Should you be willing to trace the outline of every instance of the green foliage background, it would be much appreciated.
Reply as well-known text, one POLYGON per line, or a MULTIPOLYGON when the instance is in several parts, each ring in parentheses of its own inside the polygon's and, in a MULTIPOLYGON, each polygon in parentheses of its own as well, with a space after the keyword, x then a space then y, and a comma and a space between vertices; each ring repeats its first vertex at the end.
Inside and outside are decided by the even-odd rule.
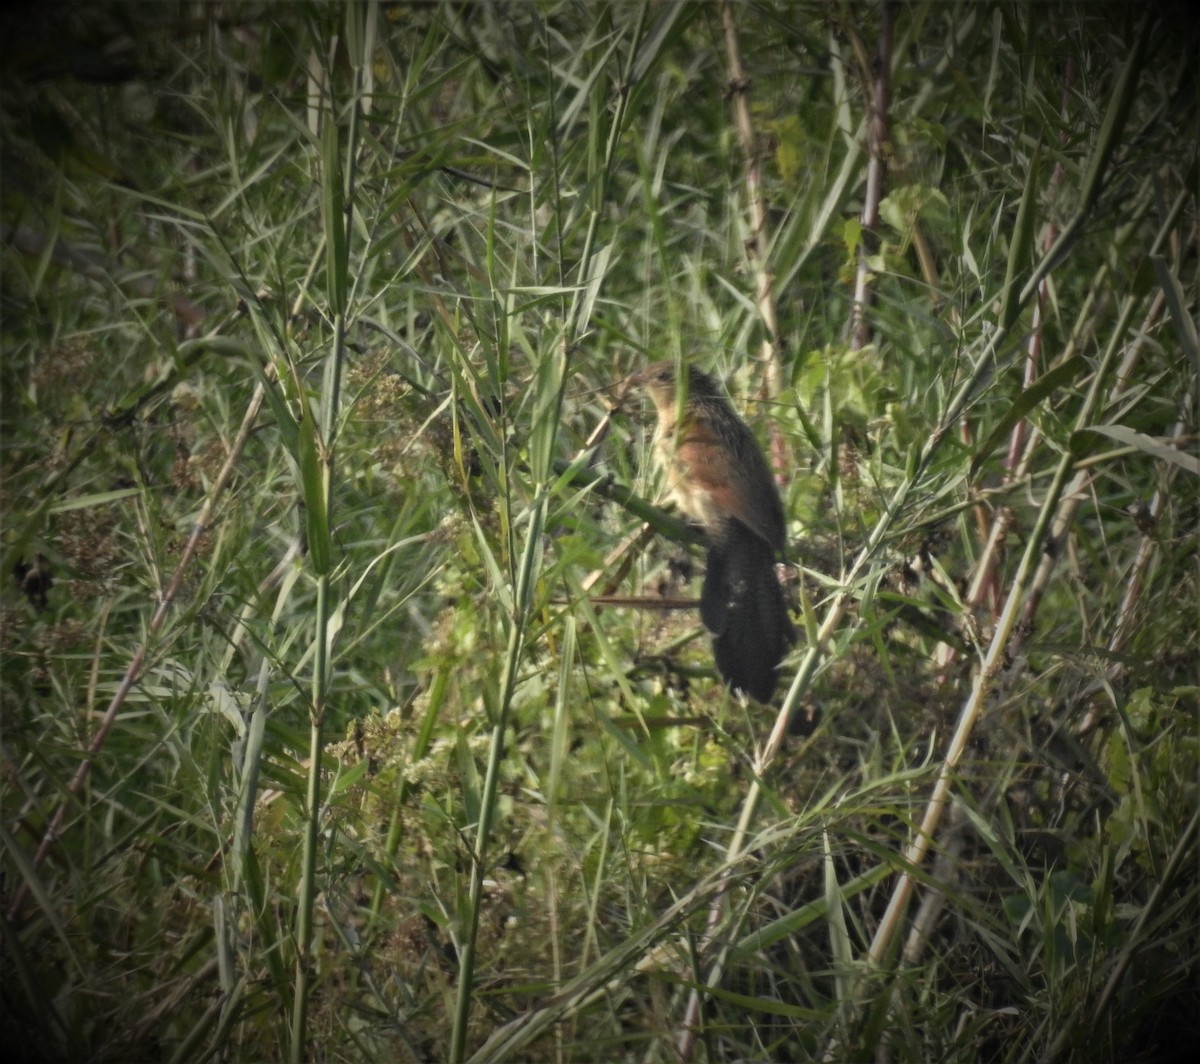
POLYGON ((896 7, 880 226, 862 227, 881 5, 752 2, 733 6, 766 202, 783 387, 768 397, 747 194, 717 3, 100 4, 3 15, 2 514, 2 736, 3 1034, 30 1059, 677 1060, 689 993, 707 985, 695 1057, 712 1060, 1171 1059, 1197 1039, 1197 318, 1198 33, 1183 5, 914 3, 896 7), (695 612, 653 609, 658 594, 688 595, 680 561, 696 537, 656 509, 647 410, 613 386, 648 359, 688 359, 720 376, 784 474, 802 620, 818 653, 789 662, 779 699, 794 723, 779 757, 759 762, 775 712, 732 700, 716 680, 695 612), (905 863, 957 721, 977 690, 982 714, 948 779, 951 808, 923 866, 905 863), (871 953, 903 870, 918 889, 883 957, 871 953), (852 343, 853 283, 869 270, 869 344, 852 343), (1006 596, 1022 609, 1010 641, 1003 634, 1006 596))

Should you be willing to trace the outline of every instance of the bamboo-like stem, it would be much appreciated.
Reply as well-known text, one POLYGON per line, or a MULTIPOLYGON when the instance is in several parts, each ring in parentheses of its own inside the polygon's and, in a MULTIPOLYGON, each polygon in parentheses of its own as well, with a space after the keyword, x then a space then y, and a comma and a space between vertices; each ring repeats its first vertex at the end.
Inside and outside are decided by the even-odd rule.
MULTIPOLYGON (((744 69, 733 6, 730 0, 721 0, 719 5, 729 73, 729 93, 732 101, 734 118, 744 157, 744 171, 751 236, 744 244, 756 274, 756 306, 765 331, 761 357, 767 368, 766 391, 768 397, 778 394, 783 389, 780 342, 772 276, 769 267, 770 242, 767 230, 767 216, 759 153, 756 145, 748 97, 749 82, 744 69)), ((683 1061, 690 1058, 697 1037, 701 1000, 700 990, 694 987, 690 992, 678 1040, 678 1050, 683 1061)), ((790 465, 781 436, 773 431, 771 443, 773 465, 780 473, 790 465)), ((707 930, 711 936, 720 920, 723 909, 719 897, 708 913, 707 930)), ((752 815, 757 802, 749 800, 743 808, 743 820, 752 815)), ((719 961, 708 984, 713 985, 719 976, 719 961)))
POLYGON ((475 829, 469 890, 469 922, 464 931, 459 960, 459 974, 450 1044, 449 1061, 456 1064, 464 1059, 473 991, 474 969, 488 846, 505 743, 504 738, 523 651, 540 542, 547 504, 547 496, 543 494, 531 513, 528 533, 519 569, 499 694, 497 714, 493 726, 484 785, 480 796, 479 817, 475 829))
MULTIPOLYGON (((1063 504, 1049 530, 1049 542, 1041 545, 1043 552, 1038 568, 1030 587, 1021 622, 1019 635, 1012 650, 1014 654, 1034 627, 1037 612, 1057 563, 1058 549, 1094 474, 1092 468, 1081 468, 1076 473, 1064 497, 1063 504)), ((1128 347, 1125 363, 1139 358, 1141 345, 1148 333, 1150 325, 1161 312, 1163 302, 1161 295, 1152 305, 1139 340, 1128 347)), ((1109 357, 1115 357, 1115 349, 1123 339, 1136 304, 1131 296, 1119 318, 1108 352, 1109 357)), ((1118 373, 1111 392, 1110 405, 1121 395, 1129 374, 1123 370, 1118 373)))
MULTIPOLYGON (((1005 342, 1007 331, 997 327, 972 373, 952 398, 938 428, 927 440, 908 475, 902 480, 844 579, 841 590, 833 596, 815 640, 807 649, 762 751, 754 759, 754 780, 749 789, 727 852, 727 865, 737 859, 744 848, 761 798, 761 779, 774 760, 786 737, 791 716, 802 694, 808 689, 826 645, 840 626, 850 606, 856 599, 853 589, 857 581, 877 556, 898 515, 972 395, 990 373, 994 354, 1005 342)), ((689 999, 677 1045, 681 1058, 687 1060, 693 1051, 698 1034, 701 1002, 699 992, 693 992, 689 999)), ((709 932, 715 930, 723 914, 724 893, 718 891, 709 913, 709 932)), ((723 950, 713 962, 706 976, 706 985, 717 985, 724 967, 723 950)))
MULTIPOLYGON (((448 1057, 452 1064, 459 1064, 465 1057, 473 997, 479 921, 489 842, 505 748, 505 735, 525 644, 549 498, 544 486, 558 467, 552 455, 569 373, 572 346, 588 325, 585 320, 588 304, 581 285, 563 311, 563 335, 558 349, 547 357, 557 360, 556 388, 544 422, 534 428, 538 443, 530 446, 530 461, 538 495, 529 510, 526 538, 514 580, 508 638, 483 787, 479 799, 479 818, 475 827, 468 892, 468 915, 458 956, 458 975, 448 1057)), ((628 84, 634 75, 638 45, 643 39, 646 9, 642 7, 632 33, 622 84, 599 162, 600 176, 593 187, 593 201, 577 269, 580 282, 588 281, 597 262, 596 241, 603 206, 617 160, 617 150, 629 101, 628 84)), ((560 194, 553 195, 556 212, 561 210, 563 199, 560 194)), ((565 263, 559 262, 560 280, 566 282, 565 263)), ((515 536, 510 557, 516 557, 515 536)), ((552 137, 550 148, 553 153, 557 147, 552 137)))
MULTIPOLYGON (((311 959, 314 942, 314 922, 321 813, 321 777, 324 747, 324 725, 329 699, 333 570, 330 533, 334 504, 334 475, 341 383, 348 323, 349 261, 348 241, 354 194, 356 144, 362 103, 364 68, 370 60, 361 54, 354 57, 355 83, 344 146, 341 141, 331 85, 324 86, 330 95, 323 100, 322 201, 326 248, 326 269, 334 331, 324 368, 319 423, 300 427, 301 433, 312 432, 316 451, 315 471, 303 458, 305 444, 301 441, 300 465, 309 522, 309 556, 316 575, 316 611, 313 641, 313 663, 310 686, 308 775, 306 780, 305 825, 295 928, 295 970, 289 1044, 290 1064, 299 1064, 306 1056, 308 1006, 313 976, 311 959), (308 482, 315 472, 320 484, 308 482)), ((361 48, 367 23, 375 17, 374 8, 347 9, 347 33, 361 48)), ((302 417, 312 415, 298 387, 302 417)))
MULTIPOLYGON (((1048 292, 1048 277, 1039 281, 1027 346, 1027 352, 1024 376, 1024 387, 1029 388, 1038 376, 1043 333, 1042 324, 1048 292)), ((1030 430, 1028 419, 1022 418, 1014 425, 1011 435, 1008 455, 1004 463, 1006 480, 1010 482, 1024 449, 1025 438, 1030 430)), ((1074 83, 1075 59, 1069 56, 1066 63, 1062 93, 1062 106, 1066 109, 1074 83)), ((1044 227, 1041 244, 1041 254, 1047 254, 1053 246, 1058 233, 1057 225, 1050 220, 1044 227)), ((1055 194, 1061 188, 1065 173, 1064 163, 1060 160, 1054 164, 1049 181, 1050 193, 1055 194)), ((1059 136, 1060 149, 1065 149, 1068 143, 1068 134, 1065 125, 1059 136)))
POLYGON ((328 680, 328 658, 324 646, 329 616, 329 573, 318 575, 316 639, 311 687, 310 727, 301 876, 296 918, 294 991, 290 1033, 290 1061, 297 1064, 305 1058, 308 1002, 312 978, 311 961, 321 807, 321 764, 323 752, 323 728, 328 680))
POLYGON ((748 95, 750 84, 744 67, 732 0, 721 0, 719 6, 729 74, 728 90, 732 104, 734 120, 744 159, 744 176, 750 234, 744 246, 755 275, 755 303, 765 334, 761 350, 761 358, 766 368, 766 391, 768 397, 778 394, 783 388, 783 374, 774 285, 769 263, 771 241, 768 227, 767 206, 761 167, 761 156, 757 146, 748 95))
MULTIPOLYGON (((1080 469, 1068 486, 1067 479, 1075 464, 1070 450, 1063 452, 1043 501, 980 671, 956 725, 916 837, 906 852, 906 863, 914 867, 923 862, 949 798, 950 787, 959 762, 998 672, 1016 653, 1032 625, 1036 610, 1054 567, 1056 551, 1046 549, 1048 543, 1057 543, 1070 525, 1090 472, 1080 469)), ((1075 422, 1076 431, 1088 426, 1100 404, 1100 394, 1121 349, 1136 302, 1131 296, 1122 311, 1075 422)), ((911 871, 903 872, 866 956, 871 964, 879 965, 888 950, 916 881, 911 871)), ((1124 368, 1116 373, 1110 392, 1121 390, 1127 377, 1124 368)), ((1158 240, 1164 239, 1169 228, 1162 228, 1158 240)), ((1167 221, 1173 226, 1174 211, 1167 221)), ((1134 357, 1132 349, 1126 357, 1134 357)))
MULTIPOLYGON (((1002 549, 1015 516, 1009 506, 1002 506, 988 528, 983 549, 975 566, 970 586, 964 601, 969 609, 978 608, 990 593, 994 593, 998 604, 998 589, 995 576, 1002 549)), ((1023 418, 1013 427, 1004 463, 1003 484, 1007 486, 1021 483, 1026 479, 1043 435, 1023 418)), ((1097 271, 1077 316, 1075 326, 1055 365, 1061 365, 1075 355, 1089 326, 1098 297, 1111 276, 1111 263, 1107 260, 1097 271)), ((1038 301, 1035 305, 1032 332, 1026 351, 1025 388, 1034 384, 1035 362, 1031 352, 1037 339, 1040 303, 1047 279, 1036 288, 1038 301)), ((1133 344, 1115 380, 1110 401, 1115 401, 1127 384, 1131 360, 1136 360, 1140 344, 1133 344)), ((1125 234, 1131 233, 1151 203, 1150 197, 1142 197, 1140 204, 1124 229, 1125 234)), ((946 646, 937 659, 939 667, 945 668, 954 660, 955 650, 946 646)), ((1049 255, 1053 245, 1052 230, 1048 228, 1042 254, 1049 255)), ((994 604, 993 612, 998 613, 998 605, 994 604)))
POLYGON ((870 343, 871 331, 867 314, 870 303, 870 284, 872 272, 868 260, 875 247, 880 219, 879 209, 884 193, 884 182, 890 148, 888 119, 891 103, 891 81, 896 5, 892 0, 886 0, 882 7, 879 36, 874 62, 863 71, 865 75, 873 74, 867 124, 868 144, 868 160, 865 197, 861 217, 863 242, 859 250, 851 317, 851 349, 858 350, 870 343))
MULTIPOLYGON (((1155 537, 1150 531, 1142 535, 1132 568, 1127 580, 1112 634, 1106 645, 1108 651, 1115 653, 1124 647, 1129 635, 1134 616, 1133 608, 1139 597, 1143 581, 1156 545, 1155 537)), ((1164 485, 1157 490, 1147 506, 1146 516, 1150 527, 1155 526, 1165 507, 1168 495, 1170 481, 1176 472, 1176 467, 1167 465, 1164 470, 1164 485)), ((1181 446, 1189 430, 1188 419, 1180 419, 1172 429, 1172 439, 1181 446)), ((1114 679, 1124 671, 1125 665, 1118 662, 1113 665, 1109 673, 1110 679, 1114 679)))
MULTIPOLYGON (((1034 565, 1072 465, 1070 454, 1062 458, 1055 472, 1014 579, 983 663, 970 695, 961 712, 915 838, 906 851, 905 864, 912 869, 921 864, 929 849, 949 799, 951 783, 995 678, 1004 667, 1008 646, 1034 565)), ((916 883, 913 872, 905 871, 898 882, 867 953, 867 962, 876 966, 880 964, 899 928, 900 920, 916 883)))
MULTIPOLYGON (((1147 18, 1110 99, 1109 109, 1092 157, 1085 198, 1060 237, 1036 265, 1024 286, 1007 283, 1001 319, 989 337, 972 373, 951 398, 939 424, 895 492, 843 583, 848 589, 875 556, 893 522, 976 391, 994 373, 996 353, 1004 347, 1023 307, 1034 297, 1039 283, 1068 250, 1099 194, 1096 159, 1109 157, 1115 147, 1143 59, 1150 22, 1147 18)), ((1067 453, 1055 471, 1031 539, 997 626, 975 689, 963 709, 917 835, 907 854, 914 866, 923 860, 948 800, 950 783, 990 686, 1005 659, 1004 654, 1042 536, 1048 530, 1073 460, 1067 453)), ((838 628, 851 600, 849 590, 840 591, 831 602, 816 643, 808 648, 766 744, 755 765, 755 779, 748 792, 728 852, 729 860, 741 854, 761 796, 760 779, 782 745, 793 708, 812 679, 825 642, 838 628)), ((877 964, 899 927, 899 921, 915 883, 909 871, 902 875, 867 956, 877 964)), ((699 1033, 700 995, 694 991, 689 1000, 677 1046, 682 1059, 689 1060, 699 1033)), ((1080 413, 1080 426, 1096 407, 1099 385, 1106 376, 1116 352, 1113 344, 1106 352, 1080 413)), ((716 985, 723 971, 724 951, 720 952, 706 975, 706 985, 716 985)), ((720 921, 724 899, 723 890, 715 898, 709 914, 710 932, 720 921)))

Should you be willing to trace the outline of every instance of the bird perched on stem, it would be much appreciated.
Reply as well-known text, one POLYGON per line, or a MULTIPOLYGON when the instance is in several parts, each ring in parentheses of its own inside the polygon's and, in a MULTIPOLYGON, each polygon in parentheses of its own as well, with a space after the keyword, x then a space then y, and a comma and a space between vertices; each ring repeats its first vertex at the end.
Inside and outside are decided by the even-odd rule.
POLYGON ((656 441, 659 458, 666 471, 667 487, 680 509, 703 527, 709 549, 700 605, 701 619, 712 634, 717 670, 730 687, 766 704, 776 690, 778 667, 796 637, 775 568, 775 555, 785 548, 786 526, 782 502, 766 461, 749 427, 739 418, 713 378, 691 366, 680 373, 672 362, 659 362, 632 376, 654 403, 658 418, 656 441))

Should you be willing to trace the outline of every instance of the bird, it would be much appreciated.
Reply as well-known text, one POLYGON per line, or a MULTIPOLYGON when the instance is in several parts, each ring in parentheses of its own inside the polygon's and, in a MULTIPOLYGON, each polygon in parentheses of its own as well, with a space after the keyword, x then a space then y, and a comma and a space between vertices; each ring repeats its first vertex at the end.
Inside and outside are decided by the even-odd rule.
POLYGON ((656 362, 632 376, 655 405, 657 416, 655 450, 666 475, 666 488, 680 510, 703 529, 707 546, 706 567, 701 591, 700 616, 712 637, 716 669, 727 686, 766 705, 776 690, 779 665, 797 638, 775 567, 776 555, 786 547, 786 520, 783 504, 766 460, 751 430, 739 417, 715 379, 692 365, 678 368, 672 361, 656 362))

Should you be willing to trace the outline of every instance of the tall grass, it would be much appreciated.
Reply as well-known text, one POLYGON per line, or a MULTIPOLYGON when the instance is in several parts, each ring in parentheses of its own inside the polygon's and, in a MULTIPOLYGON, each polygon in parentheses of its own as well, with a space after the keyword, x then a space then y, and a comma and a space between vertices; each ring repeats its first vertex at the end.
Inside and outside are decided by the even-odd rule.
POLYGON ((3 552, 12 580, 0 600, 4 1032, 31 1059, 659 1060, 1165 1059, 1196 1036, 1197 370, 1195 33, 1183 21, 1125 7, 556 4, 54 9, 22 27, 29 48, 3 71, 3 552), (695 611, 666 608, 687 596, 693 533, 656 507, 645 411, 616 384, 647 359, 678 357, 717 373, 770 450, 791 517, 790 588, 806 638, 787 665, 778 706, 741 705, 718 684, 695 611))

